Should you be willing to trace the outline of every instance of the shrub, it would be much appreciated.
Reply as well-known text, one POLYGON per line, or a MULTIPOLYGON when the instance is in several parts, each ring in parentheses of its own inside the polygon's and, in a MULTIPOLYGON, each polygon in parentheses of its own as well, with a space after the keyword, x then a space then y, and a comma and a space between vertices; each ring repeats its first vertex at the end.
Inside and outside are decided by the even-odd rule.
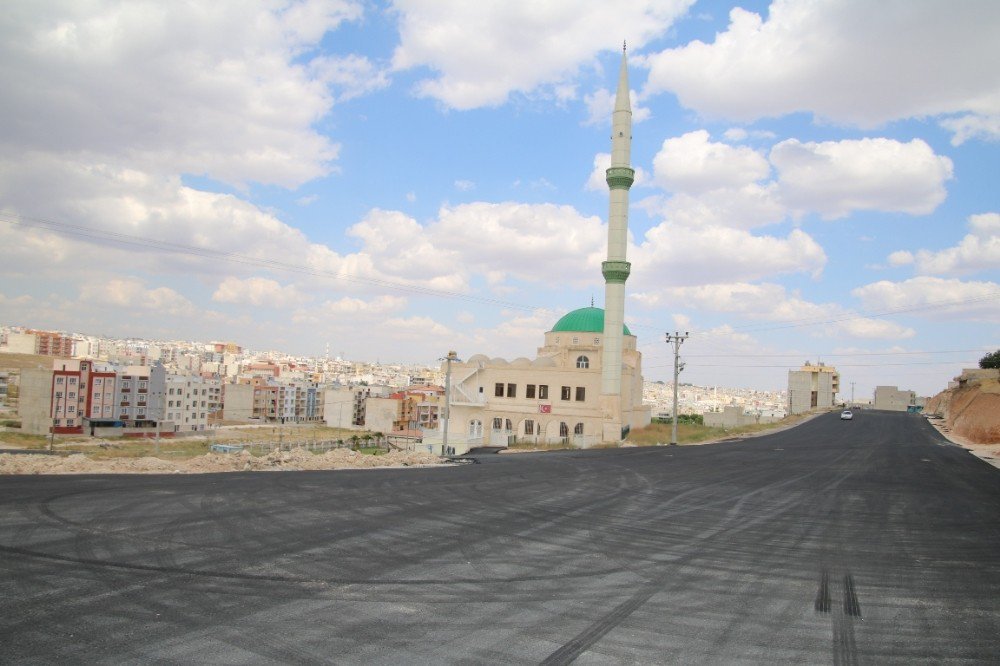
POLYGON ((996 369, 1000 368, 1000 350, 988 354, 979 360, 979 367, 983 369, 996 369))

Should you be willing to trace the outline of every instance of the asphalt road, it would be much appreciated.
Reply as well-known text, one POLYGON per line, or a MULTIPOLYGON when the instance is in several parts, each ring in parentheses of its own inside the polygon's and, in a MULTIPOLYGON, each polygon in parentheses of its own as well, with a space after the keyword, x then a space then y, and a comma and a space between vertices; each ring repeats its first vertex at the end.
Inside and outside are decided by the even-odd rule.
POLYGON ((1000 660, 1000 471, 942 439, 921 417, 902 414, 861 412, 849 423, 830 414, 772 436, 708 446, 483 456, 481 464, 420 469, 156 476, 0 477, 0 663, 535 663, 558 664, 651 663, 986 663, 1000 660))

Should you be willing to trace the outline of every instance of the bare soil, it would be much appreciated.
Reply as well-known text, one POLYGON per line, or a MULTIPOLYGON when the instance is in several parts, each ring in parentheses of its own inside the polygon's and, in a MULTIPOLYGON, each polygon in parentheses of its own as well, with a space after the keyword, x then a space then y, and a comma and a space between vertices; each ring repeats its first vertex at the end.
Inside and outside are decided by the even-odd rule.
POLYGON ((191 473, 206 473, 250 471, 326 470, 354 468, 400 467, 436 465, 445 462, 441 457, 425 453, 392 451, 383 455, 371 455, 345 449, 337 449, 318 454, 297 448, 287 451, 274 451, 262 456, 254 456, 247 452, 221 454, 211 453, 182 460, 169 460, 153 457, 95 459, 80 453, 67 456, 0 453, 0 474, 70 474, 115 473, 138 474, 191 473))

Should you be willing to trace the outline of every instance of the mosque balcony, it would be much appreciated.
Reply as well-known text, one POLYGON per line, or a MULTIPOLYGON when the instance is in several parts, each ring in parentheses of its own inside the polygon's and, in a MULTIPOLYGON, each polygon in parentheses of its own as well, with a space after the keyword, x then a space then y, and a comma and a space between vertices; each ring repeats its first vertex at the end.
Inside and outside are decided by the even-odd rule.
POLYGON ((621 166, 614 166, 606 170, 606 181, 610 189, 629 189, 633 183, 635 171, 631 167, 621 166))

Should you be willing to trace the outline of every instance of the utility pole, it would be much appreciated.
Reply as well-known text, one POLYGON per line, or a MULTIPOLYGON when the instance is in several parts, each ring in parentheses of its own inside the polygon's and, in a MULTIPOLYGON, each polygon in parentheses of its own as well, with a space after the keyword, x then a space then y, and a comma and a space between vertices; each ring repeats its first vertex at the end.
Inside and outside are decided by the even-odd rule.
POLYGON ((455 351, 449 351, 446 357, 440 360, 446 361, 446 374, 445 397, 444 414, 442 435, 442 455, 447 455, 448 439, 448 433, 450 413, 451 377, 451 366, 452 362, 461 362, 455 351))
POLYGON ((61 393, 60 391, 55 391, 55 405, 52 411, 50 427, 50 433, 48 450, 50 453, 54 451, 55 417, 59 414, 61 393))
POLYGON ((853 380, 851 383, 851 405, 850 405, 853 409, 854 403, 854 397, 855 383, 853 380))
POLYGON ((666 343, 674 345, 674 363, 673 386, 673 405, 671 445, 677 445, 678 401, 678 384, 680 367, 679 360, 679 350, 682 343, 690 336, 687 331, 682 335, 675 331, 673 335, 666 333, 666 343))

